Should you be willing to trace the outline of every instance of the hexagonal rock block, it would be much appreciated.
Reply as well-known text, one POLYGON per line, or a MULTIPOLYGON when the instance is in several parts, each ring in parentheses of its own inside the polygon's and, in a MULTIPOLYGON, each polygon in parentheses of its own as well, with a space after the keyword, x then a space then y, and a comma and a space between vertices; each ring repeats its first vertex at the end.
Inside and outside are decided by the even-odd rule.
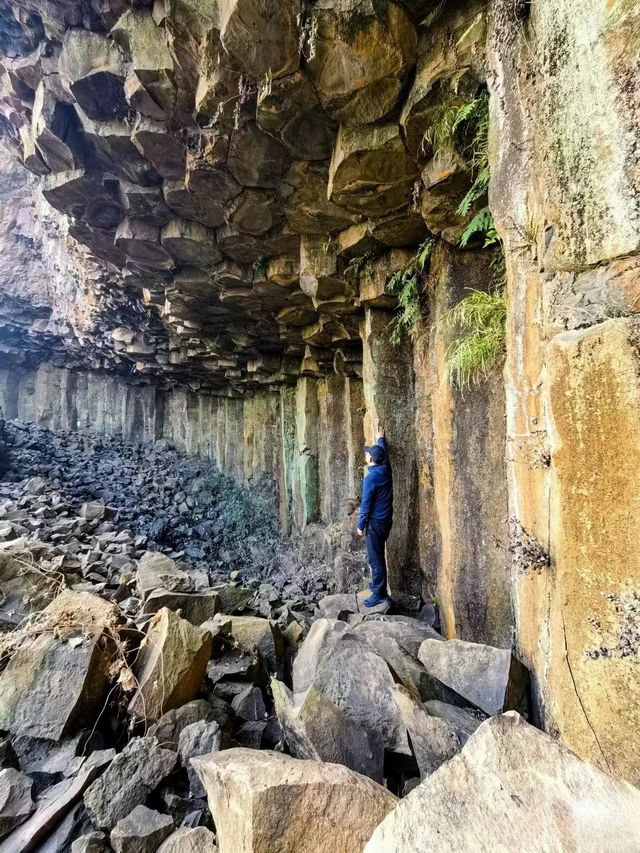
POLYGON ((372 0, 326 0, 314 8, 310 18, 317 26, 314 57, 310 59, 307 68, 325 109, 333 118, 350 125, 364 125, 384 119, 395 107, 407 76, 415 61, 417 38, 415 27, 404 9, 395 3, 378 4, 372 0))
POLYGON ((436 121, 440 120, 448 106, 460 105, 469 101, 477 94, 479 83, 485 79, 486 6, 482 0, 474 0, 463 7, 450 5, 434 25, 425 31, 421 39, 415 78, 402 110, 400 121, 409 151, 417 158, 421 152, 428 155, 428 146, 424 149, 423 144, 425 131, 436 121))
POLYGON ((91 119, 101 121, 117 118, 124 118, 130 110, 124 95, 124 78, 127 72, 125 58, 120 49, 115 43, 93 32, 81 29, 71 29, 65 35, 60 60, 60 72, 69 83, 70 89, 78 104, 91 119))
POLYGON ((372 216, 384 215, 408 203, 418 172, 416 164, 407 151, 401 138, 398 126, 394 124, 356 128, 341 126, 330 166, 328 192, 329 199, 349 210, 372 216))
POLYGON ((179 264, 183 264, 204 269, 208 269, 221 261, 222 257, 216 242, 215 233, 200 223, 178 219, 174 219, 161 230, 160 240, 163 246, 179 264))
POLYGON ((119 200, 115 194, 108 190, 93 176, 87 174, 83 168, 47 176, 42 182, 42 191, 45 198, 54 208, 89 225, 100 228, 105 231, 113 231, 123 217, 123 210, 119 200))
POLYGON ((111 31, 112 37, 130 57, 132 70, 125 82, 125 96, 132 108, 153 119, 163 120, 169 118, 175 102, 175 86, 173 80, 173 59, 169 49, 166 30, 156 24, 150 12, 145 10, 134 11, 130 10, 123 14, 111 31))
POLYGON ((258 650, 271 671, 276 673, 281 671, 284 653, 284 642, 280 630, 275 622, 259 617, 241 616, 231 616, 231 633, 236 643, 237 647, 247 652, 253 653, 258 650))
POLYGON ((130 259, 144 268, 158 270, 171 270, 175 265, 174 260, 167 250, 160 244, 160 229, 142 220, 133 219, 126 217, 117 228, 115 236, 115 245, 130 259))
POLYGON ((129 711, 144 719, 155 720, 160 718, 164 712, 178 707, 195 698, 200 688, 211 652, 212 640, 210 633, 195 627, 172 611, 162 608, 151 620, 134 667, 134 673, 140 684, 129 705, 129 711))
POLYGON ((125 215, 133 219, 143 219, 153 225, 162 227, 174 218, 174 213, 169 208, 165 202, 161 187, 157 186, 144 186, 124 180, 119 180, 118 197, 124 211, 125 215))
POLYGON ((396 797, 377 783, 340 765, 313 761, 298 760, 275 752, 246 749, 230 749, 214 755, 191 760, 207 792, 209 806, 218 831, 219 853, 248 853, 277 850, 281 853, 352 853, 362 850, 373 830, 397 803, 396 797))
POLYGON ((353 297, 355 293, 354 285, 337 271, 337 257, 334 245, 327 250, 326 240, 321 237, 303 235, 300 242, 300 289, 314 300, 324 300, 343 295, 353 297))
POLYGON ((313 84, 305 74, 300 71, 279 80, 274 80, 269 88, 264 87, 258 92, 257 125, 264 131, 280 139, 296 159, 307 160, 322 160, 330 158, 337 131, 337 124, 328 117, 323 111, 313 84))
POLYGON ((617 780, 583 761, 565 747, 526 722, 513 711, 486 721, 469 740, 464 749, 403 799, 375 831, 365 849, 365 853, 423 853, 434 849, 433 839, 446 839, 446 848, 457 853, 474 853, 480 849, 534 851, 571 849, 594 853, 606 848, 624 853, 635 853, 640 832, 640 792, 630 784, 617 780))
POLYGON ((242 186, 274 189, 279 186, 282 174, 287 165, 288 156, 285 148, 271 136, 262 132, 254 121, 249 121, 233 132, 229 146, 227 164, 230 172, 242 186))
POLYGON ((288 222, 293 231, 301 233, 324 235, 326 241, 327 233, 347 227, 360 218, 356 214, 351 213, 331 201, 327 198, 328 164, 297 161, 293 163, 283 178, 283 185, 291 188, 286 196, 286 210, 288 222))
POLYGON ((44 161, 52 172, 56 172, 73 170, 81 165, 81 159, 77 150, 77 117, 71 106, 58 102, 42 81, 37 88, 33 105, 32 124, 34 141, 44 161))
POLYGON ((152 163, 158 174, 165 178, 184 177, 186 165, 186 151, 184 145, 168 128, 163 122, 153 120, 139 115, 131 136, 131 140, 141 154, 152 163))
POLYGON ((372 307, 393 309, 397 304, 397 297, 390 292, 388 288, 389 282, 393 274, 407 266, 415 255, 414 250, 404 249, 394 249, 369 263, 360 273, 359 282, 359 296, 361 304, 372 307))
POLYGON ((77 108, 78 115, 84 132, 84 143, 94 151, 97 163, 103 171, 143 185, 157 184, 159 180, 158 175, 153 167, 142 155, 131 140, 131 130, 127 123, 122 121, 93 121, 81 110, 77 108))
POLYGON ((278 77, 295 72, 300 62, 298 18, 300 11, 300 0, 219 0, 220 39, 224 49, 243 71, 254 80, 258 80, 268 74, 278 77))

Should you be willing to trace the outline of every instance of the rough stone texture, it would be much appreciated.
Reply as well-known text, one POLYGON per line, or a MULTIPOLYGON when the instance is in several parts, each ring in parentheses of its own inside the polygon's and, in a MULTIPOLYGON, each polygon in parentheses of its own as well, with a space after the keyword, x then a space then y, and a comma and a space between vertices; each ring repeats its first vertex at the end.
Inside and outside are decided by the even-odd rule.
POLYGON ((283 529, 305 534, 330 555, 339 591, 353 592, 361 578, 338 553, 350 544, 359 489, 363 399, 366 403, 365 438, 371 440, 377 417, 385 420, 396 477, 396 523, 388 548, 393 593, 437 597, 445 636, 508 647, 514 634, 518 653, 532 670, 536 719, 582 754, 638 782, 638 758, 624 734, 636 721, 637 585, 634 573, 635 327, 638 304, 637 10, 631 0, 462 2, 329 0, 308 4, 262 0, 150 3, 1 0, 0 95, 0 191, 6 202, 0 215, 0 393, 5 414, 64 429, 87 429, 136 441, 166 438, 185 451, 205 455, 238 480, 277 483, 283 529), (462 395, 451 389, 444 366, 451 339, 437 320, 472 287, 489 287, 489 252, 456 246, 468 219, 455 210, 471 182, 459 145, 429 143, 441 119, 485 91, 490 93, 490 207, 505 249, 509 311, 504 389, 499 364, 487 380, 462 395), (389 282, 431 234, 438 237, 428 276, 421 277, 425 318, 419 335, 394 350, 388 328, 398 301, 389 282))
POLYGON ((177 830, 158 848, 157 853, 216 853, 217 848, 214 843, 214 836, 212 832, 205 827, 198 827, 193 829, 183 828, 177 830))
POLYGON ((483 723, 461 752, 406 797, 375 831, 365 849, 366 853, 425 852, 437 849, 443 837, 455 851, 475 851, 480 848, 536 851, 575 849, 598 852, 604 843, 613 849, 630 853, 638 848, 640 791, 628 784, 618 781, 579 759, 570 751, 523 721, 516 713, 511 712, 483 723))
POLYGON ((159 845, 173 832, 174 826, 172 818, 150 809, 143 805, 138 805, 128 815, 117 823, 110 835, 110 844, 117 853, 155 853, 159 845))
POLYGON ((27 776, 12 768, 0 770, 0 839, 5 836, 21 823, 25 821, 35 808, 31 796, 32 780, 27 776))
POLYGON ((517 710, 523 713, 527 711, 528 673, 512 656, 510 649, 499 649, 484 645, 455 640, 450 640, 444 643, 428 638, 420 647, 418 657, 430 676, 437 679, 473 705, 489 715, 499 714, 506 710, 517 710))
POLYGON ((103 775, 90 785, 84 796, 84 802, 96 825, 103 829, 111 830, 136 807, 145 803, 148 797, 160 783, 174 768, 177 761, 177 754, 170 750, 161 748, 156 737, 132 738, 121 753, 117 755, 103 775))
POLYGON ((217 828, 220 853, 256 853, 276 849, 286 853, 313 851, 351 852, 362 850, 372 830, 395 805, 397 799, 380 785, 339 765, 309 761, 301 761, 275 752, 233 749, 210 757, 195 759, 193 763, 207 791, 209 804, 217 828), (282 822, 283 811, 287 814, 286 823, 282 822))
POLYGON ((14 734, 56 740, 93 721, 100 710, 108 689, 109 669, 113 648, 107 629, 113 630, 120 620, 115 606, 92 594, 64 591, 37 616, 41 632, 25 639, 11 659, 0 677, 0 726, 14 734))
POLYGON ((211 652, 211 634, 192 625, 172 611, 164 607, 153 617, 135 663, 134 670, 139 686, 129 705, 129 710, 145 720, 158 720, 164 712, 177 708, 195 698, 200 688, 211 652))
POLYGON ((629 743, 625 732, 636 727, 638 684, 633 636, 637 636, 636 579, 634 550, 637 491, 632 473, 637 451, 637 352, 634 314, 638 311, 636 262, 632 255, 638 248, 638 173, 632 156, 638 83, 622 70, 636 59, 638 8, 626 2, 583 4, 569 0, 558 6, 545 0, 532 9, 531 24, 525 24, 526 42, 507 2, 497 4, 490 26, 489 57, 491 66, 492 120, 496 132, 491 144, 492 208, 506 249, 509 314, 506 375, 509 506, 516 560, 513 596, 520 656, 534 673, 534 695, 539 719, 584 758, 637 784, 639 763, 635 743, 629 743), (536 568, 535 555, 550 555, 536 568), (535 61, 535 79, 528 75, 535 61))

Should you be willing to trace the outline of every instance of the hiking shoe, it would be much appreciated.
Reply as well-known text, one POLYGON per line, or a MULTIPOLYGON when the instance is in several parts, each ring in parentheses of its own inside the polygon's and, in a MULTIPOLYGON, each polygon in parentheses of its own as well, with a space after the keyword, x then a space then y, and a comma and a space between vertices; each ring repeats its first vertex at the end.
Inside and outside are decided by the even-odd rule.
POLYGON ((375 594, 365 599, 363 603, 365 607, 370 608, 376 607, 380 605, 386 604, 390 604, 388 597, 381 597, 375 594))

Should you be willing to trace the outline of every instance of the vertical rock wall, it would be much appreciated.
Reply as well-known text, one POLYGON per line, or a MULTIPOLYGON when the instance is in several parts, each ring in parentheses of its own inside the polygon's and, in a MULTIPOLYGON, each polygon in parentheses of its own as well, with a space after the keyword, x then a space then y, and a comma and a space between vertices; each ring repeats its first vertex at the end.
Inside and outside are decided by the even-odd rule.
POLYGON ((543 723, 586 759, 639 783, 640 752, 637 738, 628 736, 640 727, 639 608, 640 571, 637 550, 640 497, 638 482, 640 277, 637 254, 640 237, 640 176, 637 153, 637 107, 640 91, 636 70, 640 56, 640 8, 631 1, 536 0, 528 20, 516 21, 510 0, 493 4, 490 45, 493 138, 491 203, 505 246, 508 272, 507 461, 514 569, 516 633, 520 654, 534 672, 538 712, 543 723))

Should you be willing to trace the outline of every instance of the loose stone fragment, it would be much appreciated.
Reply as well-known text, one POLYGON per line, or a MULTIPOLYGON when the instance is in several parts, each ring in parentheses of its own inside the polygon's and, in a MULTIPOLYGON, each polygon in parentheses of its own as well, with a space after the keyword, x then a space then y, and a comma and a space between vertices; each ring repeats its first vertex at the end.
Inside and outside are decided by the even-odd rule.
POLYGON ((25 820, 33 811, 35 807, 31 795, 32 782, 29 777, 15 769, 9 768, 0 771, 0 838, 4 837, 25 820))
POLYGON ((418 656, 428 674, 471 704, 490 715, 499 714, 505 710, 527 711, 528 671, 513 657, 510 649, 500 649, 485 645, 455 640, 444 642, 428 639, 420 647, 418 656))
POLYGON ((162 814, 143 805, 138 805, 124 818, 117 823, 110 835, 111 846, 118 853, 155 853, 158 847, 174 831, 174 823, 170 816, 162 814))

